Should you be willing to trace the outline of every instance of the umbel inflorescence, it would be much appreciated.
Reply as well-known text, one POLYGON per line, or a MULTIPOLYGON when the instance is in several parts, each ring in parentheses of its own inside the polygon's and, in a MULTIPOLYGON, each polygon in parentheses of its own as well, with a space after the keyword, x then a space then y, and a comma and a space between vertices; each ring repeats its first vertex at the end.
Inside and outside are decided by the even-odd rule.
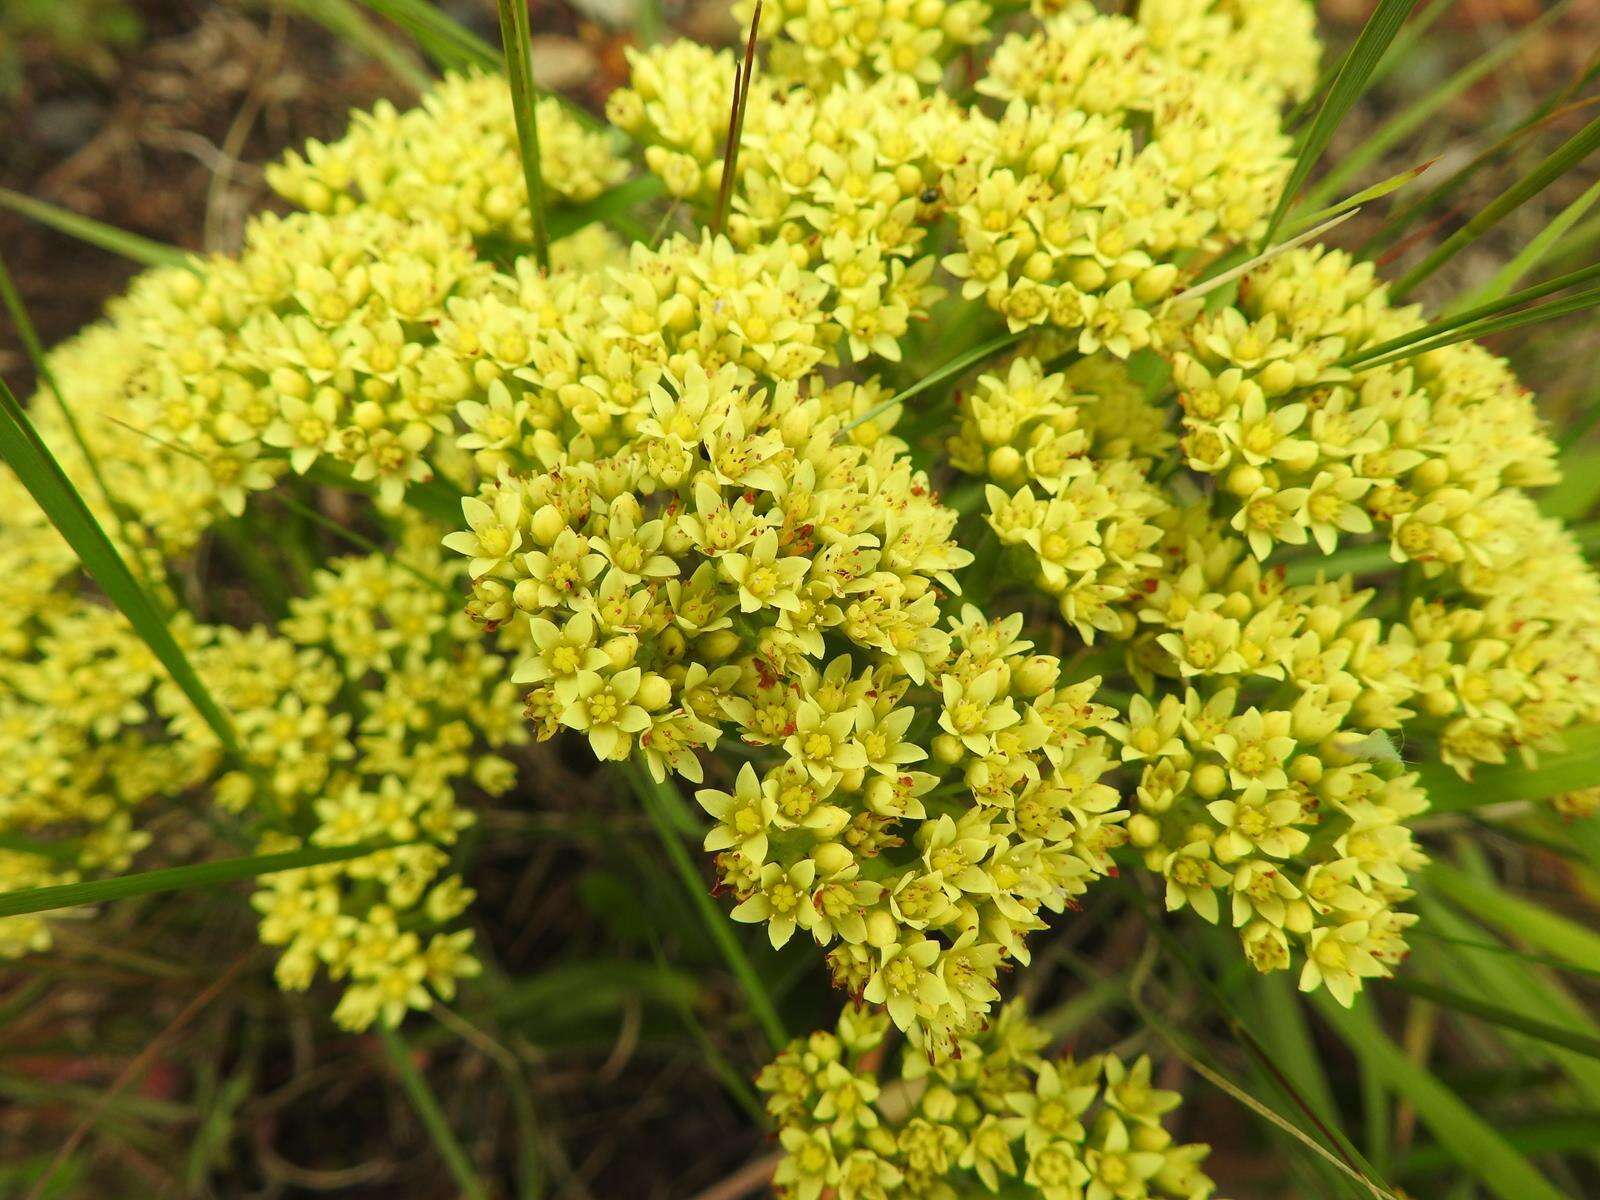
POLYGON ((1130 1200, 1148 1197, 1204 1200, 1216 1186, 1201 1168, 1208 1146, 1177 1143, 1161 1121, 1181 1100, 1176 1093, 1152 1087, 1149 1058, 1129 1064, 1110 1054, 1079 1061, 1069 1054, 1046 1056, 1052 1035, 1029 1020, 1019 1002, 1010 1002, 984 1031, 960 1042, 960 1053, 935 1064, 909 1049, 901 1054, 899 1072, 886 1071, 888 1019, 864 1009, 847 1006, 835 1031, 820 1031, 785 1048, 758 1078, 784 1154, 774 1176, 781 1195, 808 1200, 827 1194, 857 1200, 882 1200, 887 1196, 950 1197, 1001 1194, 1037 1195, 1047 1200, 1130 1200))
MULTIPOLYGON (((1407 824, 1428 802, 1411 764, 1435 759, 1461 772, 1557 746, 1562 728, 1600 715, 1600 587, 1571 540, 1525 491, 1555 481, 1554 447, 1505 363, 1471 343, 1396 358, 1372 351, 1424 322, 1363 262, 1318 246, 1272 255, 1226 288, 1192 289, 1257 248, 1290 166, 1281 113, 1312 85, 1317 53, 1303 0, 1161 0, 1125 17, 1066 2, 998 16, 978 2, 767 4, 725 223, 717 215, 735 57, 685 42, 639 51, 599 130, 547 99, 537 116, 551 201, 570 214, 643 168, 660 180, 659 236, 626 242, 593 223, 555 243, 551 271, 537 270, 510 102, 498 76, 451 77, 412 113, 381 108, 268 172, 297 213, 256 219, 240 252, 149 273, 53 362, 116 506, 106 506, 52 396, 35 398, 34 419, 157 592, 226 516, 261 519, 338 488, 399 548, 319 568, 270 629, 184 618, 176 628, 244 736, 249 762, 231 765, 118 615, 86 597, 70 553, 7 476, 0 508, 0 773, 0 883, 9 889, 122 868, 143 846, 155 798, 185 792, 218 807, 241 842, 266 849, 379 841, 397 848, 264 881, 255 899, 285 987, 343 981, 338 1020, 357 1029, 447 996, 475 967, 452 848, 478 797, 516 786, 509 746, 570 731, 596 755, 692 785, 732 916, 817 945, 834 977, 941 1061, 995 1019, 1003 970, 1028 961, 1027 940, 1123 860, 1158 875, 1168 906, 1235 927, 1249 961, 1345 1000, 1404 956, 1409 877, 1424 861, 1407 824), (1380 582, 1362 586, 1343 553, 1364 546, 1388 554, 1380 582)), ((977 1067, 932 1089, 979 1176, 1044 1154, 977 1067)), ((1166 1154, 1158 1126, 1115 1102, 1071 1159, 1166 1154)), ((918 1155, 855 1132, 882 1172, 929 1172, 918 1155)), ((44 920, 0 921, 0 944, 16 953, 49 943, 44 920)), ((1098 1061, 1061 1071, 1121 1095, 1124 1068, 1098 1061)))

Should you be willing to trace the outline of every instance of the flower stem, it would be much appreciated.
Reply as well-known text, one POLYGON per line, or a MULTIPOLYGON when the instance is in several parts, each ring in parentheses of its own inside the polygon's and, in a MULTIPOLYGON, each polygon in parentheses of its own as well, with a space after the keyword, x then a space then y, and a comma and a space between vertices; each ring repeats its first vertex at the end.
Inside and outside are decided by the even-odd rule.
POLYGON ((635 761, 626 765, 625 773, 633 790, 641 802, 708 931, 745 995, 752 1013, 775 1049, 783 1047, 789 1040, 772 999, 745 952, 734 930, 707 890, 704 879, 684 844, 680 833, 681 819, 689 807, 671 780, 657 782, 642 763, 635 761))

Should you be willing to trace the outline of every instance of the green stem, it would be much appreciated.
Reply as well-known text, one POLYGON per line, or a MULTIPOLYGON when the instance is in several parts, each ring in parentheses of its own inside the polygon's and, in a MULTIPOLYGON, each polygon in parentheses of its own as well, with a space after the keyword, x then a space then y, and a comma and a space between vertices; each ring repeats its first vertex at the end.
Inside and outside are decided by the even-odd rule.
POLYGON ((380 1027, 380 1033, 387 1055, 420 1119, 464 1197, 470 1200, 488 1200, 489 1193, 451 1129, 435 1095, 426 1080, 418 1070, 401 1035, 395 1029, 380 1027))
POLYGON ((533 249, 538 265, 547 273, 550 268, 550 240, 546 215, 547 209, 537 117, 538 92, 533 77, 528 0, 499 0, 498 9, 507 76, 511 93, 530 211, 533 249))
POLYGON ((752 965, 732 926, 707 891, 704 879, 684 844, 680 833, 681 815, 687 812, 687 804, 674 784, 669 781, 657 782, 642 763, 632 761, 624 770, 634 791, 642 803, 690 897, 731 972, 744 992, 750 1009, 775 1050, 787 1044, 788 1036, 767 989, 752 965))
POLYGON ((376 843, 350 846, 305 848, 298 850, 161 869, 93 881, 20 889, 0 894, 0 917, 15 916, 169 891, 188 890, 284 871, 360 858, 390 847, 376 843))

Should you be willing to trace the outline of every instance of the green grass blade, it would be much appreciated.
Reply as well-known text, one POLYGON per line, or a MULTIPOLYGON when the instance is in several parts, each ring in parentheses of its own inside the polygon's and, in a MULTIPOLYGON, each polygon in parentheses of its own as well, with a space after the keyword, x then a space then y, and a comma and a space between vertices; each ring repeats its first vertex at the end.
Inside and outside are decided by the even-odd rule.
POLYGON ((1384 124, 1357 146, 1343 155, 1306 194, 1305 205, 1326 204, 1344 185, 1382 157, 1391 148, 1419 129, 1442 107, 1499 67, 1522 49, 1524 43, 1563 13, 1572 0, 1560 0, 1541 15, 1477 57, 1384 124))
POLYGON ((152 267, 192 267, 191 255, 181 249, 128 232, 0 186, 0 206, 47 227, 135 262, 152 267))
POLYGON ((1499 955, 1531 964, 1583 975, 1600 980, 1600 966, 1587 967, 1571 963, 1561 958, 1518 950, 1512 947, 1475 938, 1466 938, 1441 933, 1438 929, 1423 924, 1414 927, 1408 931, 1408 937, 1421 937, 1447 944, 1499 955))
POLYGON ((97 457, 91 449, 50 365, 45 350, 3 258, 0 256, 0 298, 9 314, 37 376, 53 395, 69 430, 102 497, 111 511, 120 518, 123 511, 102 472, 97 457))
POLYGON ((310 847, 297 850, 160 869, 91 881, 22 889, 0 893, 0 918, 112 901, 151 894, 207 887, 268 874, 360 858, 390 847, 382 845, 366 844, 336 847, 310 847))
MULTIPOLYGON (((1565 1113, 1514 1123, 1496 1123, 1508 1143, 1527 1155, 1592 1151, 1600 1125, 1600 1110, 1565 1113)), ((1410 1175, 1424 1175, 1442 1173, 1455 1167, 1455 1159, 1449 1148, 1434 1142, 1413 1148, 1401 1160, 1399 1166, 1410 1175)))
POLYGON ((413 1061, 402 1037, 396 1030, 380 1025, 379 1033, 388 1057, 420 1120, 466 1200, 489 1200, 489 1192, 451 1129, 435 1095, 413 1061))
POLYGON ((1327 207, 1303 217, 1293 218, 1287 232, 1294 233, 1307 228, 1321 226, 1334 218, 1389 195, 1412 182, 1429 169, 1435 160, 1431 160, 1409 168, 1327 207))
MULTIPOLYGON (((1600 1028, 1584 1001, 1567 987, 1558 962, 1555 971, 1539 969, 1543 964, 1512 958, 1463 943, 1494 936, 1445 903, 1425 893, 1415 903, 1421 925, 1457 941, 1422 941, 1416 948, 1416 962, 1429 965, 1440 982, 1498 1007, 1600 1041, 1600 1028)), ((1600 1105, 1600 1063, 1584 1055, 1512 1033, 1504 1039, 1532 1068, 1549 1062, 1566 1074, 1586 1104, 1600 1105)))
POLYGON ((1463 779, 1449 768, 1435 761, 1415 764, 1435 812, 1465 811, 1484 805, 1523 800, 1541 800, 1600 782, 1600 725, 1569 729, 1564 736, 1568 750, 1541 755, 1539 766, 1532 769, 1513 764, 1478 766, 1471 781, 1463 779))
POLYGON ((627 235, 639 234, 634 240, 643 240, 649 232, 630 217, 634 209, 664 194, 666 186, 657 175, 645 175, 617 185, 584 204, 557 206, 549 212, 548 228, 551 241, 561 240, 596 222, 604 222, 615 225, 627 235))
POLYGON ((502 62, 494 47, 452 19, 428 0, 360 0, 366 7, 403 29, 415 40, 424 53, 442 68, 451 70, 469 69, 498 70, 502 62))
POLYGON ((1319 238, 1356 214, 1349 205, 1342 205, 1340 213, 1284 241, 1271 245, 1252 257, 1200 282, 1178 294, 1174 299, 1198 299, 1238 279, 1301 245, 1319 238))
POLYGON ((663 0, 635 0, 635 30, 637 41, 644 47, 654 46, 664 40, 667 28, 663 7, 663 0))
POLYGON ((531 218, 534 255, 541 268, 548 272, 550 265, 550 236, 547 226, 547 206, 537 122, 537 90, 533 77, 531 38, 527 0, 498 0, 498 10, 507 77, 510 89, 531 218))
POLYGON ((876 418, 896 406, 945 380, 958 375, 977 363, 1021 340, 1025 336, 1025 332, 1005 333, 953 359, 842 427, 841 434, 846 433, 876 418))
POLYGON ((1228 1078, 1224 1072, 1209 1065, 1157 1014, 1130 992, 1127 997, 1130 1005, 1146 1026, 1159 1036, 1190 1069, 1269 1125, 1283 1133, 1313 1153, 1320 1160, 1350 1179, 1357 1187, 1378 1200, 1401 1200, 1394 1192, 1361 1172, 1344 1158, 1334 1153, 1299 1126, 1228 1078))
MULTIPOLYGON (((1121 891, 1135 902, 1136 910, 1169 953, 1170 958, 1191 977, 1231 1033, 1255 1061, 1275 1089, 1302 1114, 1323 1141, 1318 1141, 1297 1124, 1277 1115, 1272 1122, 1299 1141, 1313 1148, 1318 1156, 1378 1196, 1392 1195, 1371 1164, 1360 1154, 1336 1122, 1325 1120, 1311 1099, 1306 1096, 1275 1056, 1263 1045, 1218 984, 1213 981, 1135 883, 1121 879, 1121 891)), ((1150 1015, 1130 992, 1130 999, 1138 1011, 1149 1020, 1150 1015)))
MULTIPOLYGON (((1230 1000, 1291 1083, 1301 1099, 1328 1127, 1336 1127, 1340 1119, 1333 1091, 1307 1024, 1304 1008, 1286 972, 1259 975, 1253 970, 1241 971, 1234 939, 1223 931, 1208 929, 1198 932, 1208 941, 1212 964, 1230 1000)), ((1317 1185, 1314 1194, 1333 1196, 1370 1195, 1365 1189, 1351 1186, 1349 1178, 1333 1170, 1323 1158, 1297 1158, 1295 1162, 1311 1176, 1305 1182, 1317 1185)), ((1255 1073, 1260 1084, 1270 1086, 1274 1081, 1257 1063, 1255 1073)), ((1374 1170, 1381 1170, 1381 1165, 1374 1159, 1374 1170)), ((1372 1157, 1370 1140, 1365 1152, 1372 1157)))
POLYGON ((1550 252, 1550 257, 1560 261, 1587 254, 1600 240, 1600 217, 1594 217, 1587 220, 1564 236, 1550 252))
POLYGON ((172 634, 157 603, 133 575, 111 541, 31 423, 24 409, 4 382, 0 380, 0 454, 78 556, 86 570, 129 621, 136 633, 143 639, 218 738, 225 750, 237 761, 244 762, 243 750, 231 721, 210 694, 172 634))
POLYGON ((1600 180, 1597 180, 1553 219, 1504 267, 1484 287, 1464 295, 1451 306, 1451 311, 1467 309, 1499 299, 1509 294, 1518 282, 1551 255, 1558 242, 1600 199, 1600 180))
POLYGON ((1588 310, 1600 302, 1600 285, 1549 303, 1462 324, 1446 332, 1377 358, 1362 360, 1362 365, 1369 368, 1378 367, 1465 341, 1481 339, 1527 326, 1545 323, 1559 318, 1588 310))
POLYGON ((1395 299, 1402 299, 1464 249, 1476 241, 1505 217, 1587 158, 1600 144, 1600 117, 1597 117, 1504 191, 1395 284, 1391 291, 1395 299))
POLYGON ((1399 350, 1403 350, 1457 331, 1467 326, 1487 321, 1508 314, 1526 304, 1570 287, 1600 279, 1600 263, 1570 272, 1499 298, 1495 298, 1409 331, 1396 337, 1352 353, 1340 359, 1338 365, 1351 367, 1365 365, 1399 350))
POLYGON ((1454 1011, 1600 1061, 1600 1038, 1550 1023, 1402 973, 1389 981, 1391 985, 1418 997, 1454 1011))
POLYGON ((642 803, 673 865, 715 944, 744 993, 751 1010, 775 1050, 787 1044, 788 1036, 771 997, 748 957, 728 917, 720 910, 708 891, 703 878, 682 840, 682 816, 673 814, 688 807, 671 780, 658 783, 642 763, 630 762, 624 769, 635 793, 642 803))
POLYGON ((427 91, 433 81, 408 50, 367 20, 352 0, 287 0, 295 11, 322 25, 339 39, 354 46, 389 70, 394 77, 417 92, 427 91))
POLYGON ((744 55, 735 67, 729 123, 725 141, 719 190, 711 226, 713 232, 720 235, 725 231, 736 180, 737 164, 750 87, 755 67, 757 42, 762 16, 762 0, 756 0, 752 16, 744 55))
MULTIPOLYGON (((1434 0, 1402 28, 1379 63, 1369 83, 1376 84, 1406 60, 1411 51, 1431 27, 1456 0, 1434 0)), ((1298 128, 1317 110, 1319 99, 1323 97, 1343 66, 1345 57, 1325 67, 1307 97, 1296 106, 1285 119, 1284 126, 1287 130, 1298 128)))
POLYGON ((1270 220, 1261 244, 1266 247, 1272 244, 1292 205, 1346 115, 1366 89, 1376 69, 1418 0, 1379 0, 1377 7, 1353 46, 1328 90, 1321 106, 1302 140, 1288 180, 1270 220))
POLYGON ((1539 904, 1515 895, 1492 883, 1478 878, 1450 864, 1437 861, 1425 869, 1424 878, 1429 889, 1483 922, 1516 939, 1581 968, 1593 968, 1600 963, 1600 934, 1539 904))
POLYGON ((1365 1000, 1346 1010, 1323 991, 1312 998, 1322 1016, 1368 1070, 1372 1071, 1387 1087, 1407 1099, 1437 1140, 1452 1152, 1461 1168, 1476 1176, 1499 1200, 1569 1200, 1531 1163, 1502 1137, 1495 1128, 1425 1068, 1415 1064, 1382 1031, 1365 1000))

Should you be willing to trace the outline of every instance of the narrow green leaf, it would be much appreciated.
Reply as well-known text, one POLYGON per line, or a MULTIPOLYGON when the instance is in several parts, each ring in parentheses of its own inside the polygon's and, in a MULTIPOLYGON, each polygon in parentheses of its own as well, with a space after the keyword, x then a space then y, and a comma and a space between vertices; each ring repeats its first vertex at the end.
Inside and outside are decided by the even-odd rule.
POLYGON ((1560 0, 1538 17, 1474 58, 1440 84, 1409 104, 1355 147, 1344 154, 1307 193, 1304 201, 1306 205, 1326 204, 1345 184, 1381 158, 1391 148, 1420 128, 1440 109, 1480 80, 1496 70, 1521 49, 1527 40, 1544 29, 1569 7, 1571 0, 1560 0))
POLYGON ((1600 180, 1597 180, 1553 219, 1504 267, 1483 287, 1464 295, 1451 305, 1451 310, 1465 310, 1506 296, 1518 282, 1549 257, 1560 240, 1600 199, 1600 180))
POLYGON ((1434 984, 1403 973, 1388 981, 1392 986, 1456 1012, 1470 1016, 1556 1046, 1571 1050, 1590 1058, 1600 1060, 1600 1038, 1543 1021, 1495 1004, 1480 1000, 1464 993, 1434 984))
POLYGON ((640 45, 647 47, 657 44, 664 40, 666 29, 662 0, 635 0, 635 32, 640 45))
POLYGON ((1436 761, 1420 762, 1413 765, 1428 793, 1433 812, 1462 811, 1485 805, 1524 800, 1540 800, 1600 783, 1600 726, 1588 725, 1569 730, 1563 735, 1567 750, 1542 754, 1537 767, 1531 769, 1518 764, 1484 765, 1475 768, 1473 780, 1464 780, 1452 769, 1436 761))
MULTIPOLYGON (((652 174, 638 177, 613 187, 585 204, 556 206, 549 214, 548 227, 551 241, 561 240, 596 222, 620 224, 622 219, 630 217, 635 208, 664 194, 666 186, 659 177, 652 174)), ((639 233, 644 234, 642 227, 635 226, 639 233)))
POLYGON ((1541 324, 1591 309, 1600 303, 1600 285, 1550 302, 1513 312, 1464 323, 1448 331, 1377 358, 1363 360, 1363 366, 1373 368, 1399 361, 1465 341, 1476 340, 1532 325, 1541 324))
POLYGON ((360 858, 391 847, 383 845, 363 844, 337 847, 317 847, 154 870, 91 881, 14 890, 0 894, 0 918, 101 903, 150 894, 207 887, 268 874, 360 858))
POLYGON ((1580 968, 1593 968, 1600 963, 1600 934, 1539 904, 1515 895, 1492 883, 1477 878, 1448 863, 1436 861, 1425 869, 1423 877, 1428 888, 1470 913, 1483 923, 1498 928, 1515 939, 1536 947, 1580 968))
POLYGON ((1223 1072, 1208 1064, 1153 1010, 1141 1002, 1131 991, 1127 997, 1131 1006, 1144 1023, 1164 1041, 1191 1070, 1271 1126, 1314 1153, 1318 1159, 1337 1170, 1378 1200, 1401 1200, 1393 1191, 1363 1174, 1346 1159, 1335 1154, 1299 1126, 1234 1082, 1223 1072))
POLYGON ((1397 299, 1403 299, 1417 286, 1512 212, 1587 158, 1600 144, 1600 117, 1596 117, 1473 217, 1392 287, 1391 294, 1397 299))
POLYGON ((424 1127, 466 1200, 489 1200, 490 1194, 452 1130, 432 1090, 412 1059, 410 1052, 398 1031, 385 1026, 379 1026, 379 1033, 388 1057, 424 1127))
MULTIPOLYGON (((1274 1087, 1302 1114, 1324 1141, 1320 1143, 1297 1124, 1274 1114, 1272 1122, 1374 1194, 1387 1197, 1392 1195, 1370 1163, 1361 1155, 1336 1123, 1325 1120, 1276 1058, 1262 1044, 1217 983, 1213 981, 1135 883, 1119 878, 1120 890, 1134 901, 1138 912, 1172 958, 1196 984, 1233 1035, 1257 1063, 1274 1087)), ((1148 1022, 1154 1019, 1130 992, 1135 1007, 1148 1022)), ((1255 1111, 1253 1097, 1243 1101, 1255 1111)))
POLYGON ((393 76, 417 92, 426 91, 432 84, 432 78, 419 65, 408 50, 366 19, 352 0, 286 0, 295 11, 321 24, 338 38, 354 46, 389 70, 393 76))
POLYGON ((5 460, 78 556, 87 571, 128 620, 137 634, 143 639, 218 738, 226 752, 237 761, 244 762, 243 751, 231 721, 210 694, 172 634, 157 603, 133 575, 111 541, 39 435, 9 387, 0 380, 0 457, 5 460))
POLYGON ((721 911, 707 890, 704 879, 683 842, 683 834, 672 810, 686 808, 686 803, 672 781, 657 782, 642 762, 630 761, 623 770, 633 790, 642 803, 672 863, 714 942, 744 993, 751 1010, 774 1049, 783 1048, 788 1039, 775 1005, 749 959, 727 916, 721 911))
POLYGON ((876 418, 896 406, 947 379, 960 374, 977 363, 1020 341, 1026 335, 1026 331, 1003 334, 953 359, 843 426, 840 433, 846 433, 876 418))
POLYGON ((1179 293, 1174 299, 1198 299, 1243 276, 1305 243, 1319 238, 1356 214, 1345 205, 1345 210, 1285 241, 1270 246, 1248 259, 1179 293))
MULTIPOLYGON (((1375 85, 1408 59, 1411 51, 1432 26, 1457 0, 1434 0, 1403 27, 1381 59, 1369 82, 1369 86, 1375 85)), ((1295 128, 1302 125, 1317 109, 1319 102, 1338 75, 1348 56, 1344 57, 1326 66, 1306 98, 1294 107, 1284 121, 1285 128, 1295 128)))
MULTIPOLYGON (((1305 1103, 1330 1128, 1338 1126, 1340 1119, 1332 1088, 1307 1022, 1304 1007, 1286 971, 1262 975, 1241 966, 1235 937, 1228 931, 1209 928, 1194 932, 1207 943, 1213 969, 1242 1019, 1246 1021, 1305 1103)), ((1324 1158, 1299 1156, 1293 1161, 1306 1176, 1307 1193, 1327 1197, 1371 1194, 1331 1168, 1324 1158)), ((1274 1080, 1256 1063, 1256 1078, 1270 1087, 1274 1080)), ((1376 1171, 1383 1170, 1369 1143, 1365 1150, 1376 1171)))
MULTIPOLYGON (((1541 491, 1538 497, 1540 513, 1568 522, 1580 520, 1588 516, 1600 501, 1600 447, 1569 444, 1564 434, 1559 464, 1562 478, 1559 482, 1541 491)), ((1600 404, 1591 402, 1572 426, 1582 430, 1586 422, 1600 421, 1600 404)))
POLYGON ((406 31, 432 60, 445 69, 456 70, 471 68, 500 70, 501 60, 494 47, 454 20, 428 0, 360 0, 370 9, 406 31))
POLYGON ((1329 578, 1372 573, 1377 571, 1398 569, 1401 564, 1395 562, 1392 557, 1390 544, 1386 541, 1339 547, 1332 555, 1305 554, 1284 561, 1285 581, 1291 584, 1303 584, 1313 582, 1319 573, 1329 578))
POLYGON ((1433 165, 1436 160, 1431 159, 1416 166, 1404 170, 1327 207, 1303 217, 1297 217, 1290 222, 1289 232, 1320 226, 1334 218, 1389 195, 1417 179, 1433 165))
POLYGON ((123 511, 102 472, 97 458, 85 438, 71 406, 67 401, 24 303, 4 262, 0 256, 0 298, 8 312, 37 376, 53 395, 73 439, 106 505, 119 520, 123 511))
POLYGON ((1337 365, 1349 367, 1374 365, 1374 360, 1390 360, 1396 351, 1408 351, 1417 346, 1455 334, 1468 327, 1474 328, 1507 315, 1524 305, 1568 288, 1600 279, 1600 264, 1595 264, 1559 276, 1447 316, 1382 342, 1351 353, 1340 359, 1337 365))
POLYGON ((1600 217, 1594 217, 1587 220, 1566 234, 1551 251, 1550 256, 1558 261, 1587 254, 1600 239, 1600 217))
POLYGON ((0 850, 37 856, 54 861, 75 862, 81 850, 81 842, 77 839, 58 841, 43 841, 12 831, 0 831, 0 850))
MULTIPOLYGON (((1506 1142, 1527 1155, 1592 1151, 1600 1137, 1600 1110, 1558 1114, 1515 1123, 1495 1123, 1506 1142)), ((1414 1148, 1401 1159, 1399 1166, 1409 1175, 1423 1175, 1440 1173, 1455 1169, 1459 1162, 1451 1148, 1437 1143, 1427 1143, 1414 1148)))
POLYGON ((1569 1200, 1541 1172, 1427 1069, 1414 1063, 1386 1036, 1363 999, 1347 1010, 1322 991, 1312 997, 1325 1022, 1336 1032, 1366 1068, 1413 1105, 1422 1123, 1455 1155, 1462 1169, 1473 1174, 1500 1200, 1569 1200))
POLYGON ((0 206, 64 234, 150 267, 193 267, 193 258, 185 251, 111 226, 0 186, 0 206))
POLYGON ((550 236, 547 226, 547 205, 537 121, 538 92, 533 77, 531 38, 527 0, 498 0, 500 28, 531 218, 534 255, 541 268, 548 272, 550 265, 550 236))
MULTIPOLYGON (((1430 966, 1440 983, 1502 1008, 1600 1041, 1600 1028, 1585 1001, 1569 989, 1561 975, 1562 965, 1557 962, 1555 971, 1541 969, 1527 957, 1513 958, 1460 943, 1493 938, 1492 934, 1453 907, 1424 891, 1416 903, 1420 926, 1456 939, 1456 943, 1420 940, 1413 961, 1430 966)), ((1503 1039, 1529 1067, 1553 1064, 1569 1078, 1586 1104, 1600 1105, 1600 1063, 1589 1057, 1533 1038, 1511 1034, 1503 1039)))
POLYGON ((1511 958, 1531 964, 1583 975, 1600 980, 1600 966, 1588 967, 1571 963, 1561 958, 1522 951, 1506 945, 1488 942, 1475 938, 1464 938, 1440 933, 1437 929, 1421 924, 1408 930, 1407 936, 1413 938, 1419 937, 1511 958))
POLYGON ((1346 115, 1367 88, 1372 76, 1417 0, 1379 0, 1377 7, 1341 66, 1301 143, 1291 173, 1270 220, 1261 245, 1268 246, 1272 244, 1292 205, 1346 115))
POLYGON ((726 136, 719 190, 711 226, 714 233, 721 234, 725 231, 736 180, 737 164, 749 94, 755 66, 757 41, 762 17, 762 0, 756 0, 743 58, 735 66, 729 124, 726 136))
POLYGON ((611 958, 564 963, 532 975, 508 979, 492 991, 495 1019, 538 1041, 544 1032, 597 1016, 611 1017, 631 1004, 641 1003, 676 1009, 697 1004, 703 992, 698 980, 689 972, 662 965, 611 958))

